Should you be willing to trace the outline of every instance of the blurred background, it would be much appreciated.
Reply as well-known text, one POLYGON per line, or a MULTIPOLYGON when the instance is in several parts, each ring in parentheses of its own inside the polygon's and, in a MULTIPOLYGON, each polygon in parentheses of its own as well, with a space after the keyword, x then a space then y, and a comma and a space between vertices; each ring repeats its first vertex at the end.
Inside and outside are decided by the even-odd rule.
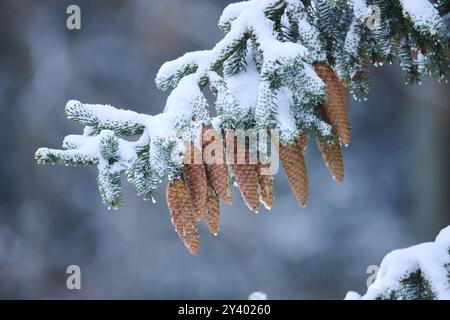
POLYGON ((97 189, 95 168, 68 168, 37 165, 34 159, 36 148, 44 146, 59 148, 65 135, 81 132, 82 127, 64 118, 64 106, 69 99, 76 99, 88 103, 102 103, 153 114, 162 112, 168 92, 158 91, 153 81, 160 65, 189 51, 211 48, 223 36, 216 26, 222 10, 230 1, 218 0, 143 0, 61 1, 1 0, 0 8, 0 298, 112 299, 125 298, 154 299, 246 299, 252 291, 264 291, 271 299, 342 299, 348 290, 366 292, 367 266, 380 263, 383 256, 391 250, 434 239, 439 230, 450 224, 449 178, 450 98, 448 86, 428 79, 419 87, 406 87, 398 66, 383 67, 374 70, 374 86, 368 102, 351 104, 352 144, 345 150, 346 182, 338 186, 330 177, 315 146, 308 149, 307 162, 310 172, 311 193, 308 208, 300 208, 281 171, 276 178, 276 202, 272 211, 262 210, 257 216, 247 210, 238 191, 234 190, 234 206, 222 206, 221 233, 216 239, 201 225, 201 254, 197 257, 191 256, 180 241, 171 223, 162 185, 157 205, 138 199, 133 188, 125 183, 125 205, 117 212, 110 212, 103 206, 97 189), (82 30, 72 32, 66 28, 66 9, 71 3, 81 6, 82 30), (69 291, 66 286, 66 267, 73 264, 80 265, 82 290, 69 291))

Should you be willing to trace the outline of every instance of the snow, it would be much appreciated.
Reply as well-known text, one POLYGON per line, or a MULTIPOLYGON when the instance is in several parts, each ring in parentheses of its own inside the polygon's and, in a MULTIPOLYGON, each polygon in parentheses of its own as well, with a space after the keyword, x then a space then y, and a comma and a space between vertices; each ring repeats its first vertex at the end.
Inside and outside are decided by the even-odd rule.
MULTIPOLYGON (((175 131, 194 116, 204 120, 208 118, 206 100, 198 85, 203 76, 209 76, 211 82, 225 81, 225 92, 221 92, 222 105, 237 108, 244 113, 255 107, 261 87, 260 74, 253 62, 248 58, 247 69, 223 80, 213 69, 216 63, 229 55, 232 47, 251 33, 255 38, 263 57, 262 71, 271 71, 293 61, 304 61, 301 78, 304 92, 323 92, 324 85, 311 66, 305 62, 313 58, 317 61, 325 58, 315 27, 310 24, 303 4, 296 0, 286 1, 287 6, 286 10, 290 10, 299 26, 303 44, 280 41, 273 21, 267 18, 265 13, 268 8, 278 5, 279 0, 251 0, 230 4, 224 10, 218 25, 230 24, 231 28, 221 41, 211 50, 190 52, 175 60, 165 63, 160 69, 156 78, 157 83, 169 83, 175 87, 169 96, 163 113, 153 116, 142 114, 127 110, 115 108, 109 105, 85 104, 75 100, 69 101, 65 107, 68 118, 74 118, 87 125, 83 136, 66 136, 63 146, 69 149, 77 148, 81 151, 92 156, 98 141, 91 136, 95 127, 91 128, 89 121, 94 121, 109 129, 116 124, 127 126, 142 126, 144 133, 136 142, 119 141, 125 150, 124 158, 132 159, 133 148, 144 145, 152 136, 156 139, 173 139, 175 131), (188 75, 182 74, 188 67, 192 74, 188 75)), ((403 8, 404 15, 409 17, 417 28, 424 28, 433 34, 437 32, 442 23, 438 12, 428 0, 399 0, 403 8)), ((357 24, 364 21, 369 14, 366 0, 349 0, 350 7, 353 7, 354 19, 347 34, 344 51, 356 57, 360 39, 357 30, 357 24)), ((293 105, 292 94, 288 88, 281 88, 275 102, 278 107, 278 121, 282 132, 290 132, 295 127, 290 109, 293 105)), ((306 125, 314 125, 325 135, 331 131, 331 127, 323 122, 318 121, 311 112, 304 110, 299 116, 306 125)), ((303 92, 296 92, 297 98, 302 99, 303 92)), ((289 23, 285 15, 283 22, 289 23)), ((220 124, 217 117, 216 125, 220 124)))
POLYGON ((289 42, 282 42, 278 41, 274 32, 274 26, 272 21, 267 18, 262 10, 245 10, 240 17, 247 22, 249 26, 256 36, 259 44, 263 52, 265 63, 296 58, 304 58, 308 52, 306 48, 301 44, 289 42))
POLYGON ((145 132, 147 137, 166 137, 170 136, 174 134, 173 130, 176 120, 173 113, 162 113, 152 117, 148 118, 145 123, 146 127, 145 132))
POLYGON ((76 149, 80 148, 83 144, 85 144, 87 137, 82 135, 69 135, 65 137, 63 141, 63 148, 66 149, 76 149))
POLYGON ((344 299, 345 300, 359 300, 361 299, 361 295, 360 295, 356 292, 353 291, 349 291, 349 293, 348 291, 344 299))
POLYGON ((112 122, 124 123, 126 122, 138 124, 142 124, 147 115, 139 114, 133 111, 116 108, 109 105, 93 104, 84 104, 79 101, 72 100, 67 103, 65 108, 66 112, 70 116, 79 112, 88 113, 92 115, 95 119, 97 121, 101 123, 112 122))
POLYGON ((306 128, 307 127, 313 127, 320 131, 322 136, 330 136, 332 133, 332 126, 327 123, 323 121, 318 120, 318 119, 311 110, 300 110, 298 114, 300 120, 306 128))
POLYGON ((354 12, 355 18, 359 20, 359 22, 364 22, 365 20, 368 16, 369 15, 368 8, 366 1, 367 0, 353 0, 354 4, 353 8, 354 12))
POLYGON ((172 113, 179 116, 186 115, 192 113, 192 102, 193 98, 201 94, 198 84, 198 77, 194 74, 186 76, 182 79, 177 87, 172 91, 167 100, 165 108, 163 113, 172 113))
POLYGON ((211 125, 213 129, 217 132, 221 132, 221 118, 218 116, 211 119, 211 125))
MULTIPOLYGON (((311 21, 302 2, 298 0, 285 0, 286 10, 282 20, 282 29, 292 23, 298 23, 300 34, 298 42, 289 41, 289 36, 274 25, 274 21, 266 17, 267 10, 280 4, 279 0, 251 0, 231 4, 224 10, 218 25, 230 30, 212 49, 187 53, 179 58, 164 64, 158 72, 155 81, 161 89, 174 88, 167 99, 164 112, 153 116, 100 104, 85 104, 75 100, 69 101, 66 106, 67 117, 78 121, 85 125, 83 135, 71 135, 66 137, 63 144, 64 151, 40 149, 40 156, 59 156, 65 161, 72 157, 79 161, 95 159, 105 165, 99 151, 102 138, 116 134, 143 132, 137 141, 127 141, 118 137, 120 161, 113 166, 118 170, 130 168, 137 156, 136 151, 149 144, 152 161, 161 173, 168 161, 158 151, 160 143, 175 143, 175 154, 181 154, 188 136, 197 136, 201 124, 211 122, 216 129, 220 130, 222 118, 235 119, 254 111, 268 122, 273 122, 271 117, 274 112, 283 139, 288 139, 297 133, 294 114, 306 128, 317 128, 324 137, 332 133, 331 126, 317 117, 311 109, 325 93, 325 85, 309 63, 326 60, 326 53, 322 46, 320 34, 316 28, 317 21, 311 21), (222 76, 217 66, 232 54, 236 44, 247 40, 247 68, 231 76, 222 76), (209 78, 210 86, 217 90, 216 109, 219 116, 213 119, 209 115, 207 101, 200 86, 205 78, 209 78), (286 71, 291 78, 287 81, 281 76, 281 83, 270 82, 270 75, 278 76, 286 71), (254 50, 258 50, 258 68, 254 65, 254 50), (267 107, 267 99, 272 99, 276 108, 267 107), (266 73, 263 81, 260 73, 266 73)), ((410 18, 417 29, 435 34, 441 30, 442 22, 437 11, 428 0, 400 0, 405 16, 410 18)), ((369 15, 366 0, 348 0, 349 8, 353 10, 353 21, 347 34, 344 47, 346 53, 357 57, 360 43, 359 26, 369 15)), ((438 279, 440 274, 425 268, 433 279, 438 279)), ((181 163, 181 157, 174 156, 171 163, 181 163)), ((310 6, 316 6, 314 0, 310 6)), ((419 59, 423 59, 419 52, 419 59)))
POLYGON ((322 79, 319 77, 312 66, 308 64, 304 64, 302 72, 303 72, 304 79, 306 80, 305 89, 306 89, 310 92, 316 92, 314 93, 322 92, 325 90, 326 86, 322 79))
POLYGON ((207 57, 208 51, 198 51, 185 53, 184 55, 175 60, 164 63, 159 70, 156 77, 156 83, 166 80, 172 77, 177 74, 180 70, 184 70, 188 66, 194 65, 198 65, 198 60, 202 60, 201 58, 203 55, 207 57))
POLYGON ((432 35, 437 34, 442 27, 442 20, 436 8, 432 4, 429 0, 399 0, 403 8, 404 15, 410 17, 415 27, 419 30, 423 29, 428 31, 432 35))
POLYGON ((251 1, 240 1, 242 2, 233 3, 228 5, 224 10, 219 20, 219 26, 224 25, 228 23, 230 23, 238 17, 244 9, 248 8, 252 3, 251 1))
POLYGON ((251 300, 267 300, 267 294, 266 294, 262 292, 254 292, 250 294, 248 299, 251 300))
POLYGON ((119 139, 119 158, 124 162, 132 164, 137 158, 136 150, 135 148, 135 144, 129 142, 122 139, 119 139))
POLYGON ((385 256, 383 260, 375 281, 368 289, 367 293, 361 296, 354 292, 348 292, 345 299, 358 299, 369 300, 374 299, 381 295, 389 293, 393 289, 399 288, 400 284, 400 280, 405 278, 410 274, 420 269, 424 277, 428 280, 437 299, 446 300, 450 300, 450 286, 449 271, 446 266, 450 263, 450 225, 440 232, 435 241, 416 245, 405 249, 395 250, 385 256))
POLYGON ((74 153, 78 153, 90 157, 97 159, 101 159, 100 148, 100 141, 105 135, 101 133, 98 136, 86 137, 85 141, 82 146, 77 149, 78 150, 73 150, 74 153))
MULTIPOLYGON (((277 3, 277 0, 253 0, 230 5, 224 11, 219 24, 231 23, 231 29, 222 40, 218 42, 214 48, 208 51, 200 51, 188 53, 178 59, 165 63, 160 69, 156 78, 157 83, 164 83, 177 78, 180 70, 185 70, 187 66, 197 66, 195 72, 182 78, 167 100, 165 111, 166 116, 161 118, 170 123, 164 127, 168 131, 172 131, 182 119, 187 119, 193 115, 194 100, 203 98, 198 85, 201 78, 206 75, 210 77, 210 81, 217 84, 219 76, 213 72, 213 65, 227 55, 234 44, 241 41, 250 31, 255 37, 263 56, 263 70, 271 71, 275 68, 280 67, 280 63, 296 60, 303 59, 307 56, 308 50, 302 44, 289 42, 280 42, 274 30, 274 22, 268 19, 264 13, 266 8, 277 3)), ((248 59, 247 70, 224 79, 228 92, 219 92, 218 100, 222 99, 220 107, 238 107, 243 115, 248 110, 255 107, 260 89, 260 75, 253 63, 248 59)), ((322 88, 323 84, 309 66, 306 75, 313 79, 311 89, 322 88)), ((169 132, 160 132, 158 127, 153 124, 148 134, 167 135, 169 132)), ((288 127, 292 127, 292 121, 288 123, 289 115, 280 120, 288 127)), ((229 114, 234 114, 229 110, 217 110, 229 114)))
MULTIPOLYGON (((86 129, 84 135, 69 135, 65 137, 62 147, 69 150, 59 150, 44 148, 39 149, 36 153, 37 156, 44 159, 54 155, 59 156, 64 159, 80 159, 88 160, 94 163, 98 163, 99 170, 107 165, 107 159, 104 159, 101 154, 101 141, 105 139, 116 135, 112 130, 102 130, 98 135, 92 136, 86 135, 86 129)), ((131 168, 131 166, 137 158, 136 150, 142 145, 142 138, 135 142, 129 141, 123 139, 117 138, 119 142, 118 153, 119 158, 117 162, 109 166, 110 170, 115 171, 123 171, 131 168)))
MULTIPOLYGON (((145 114, 141 114, 131 111, 113 107, 109 105, 93 104, 84 104, 78 101, 73 100, 68 102, 66 106, 66 112, 70 113, 69 118, 74 118, 75 113, 89 114, 90 121, 94 119, 98 124, 114 123, 136 125, 142 126, 149 136, 157 136, 162 138, 171 137, 174 133, 174 129, 178 119, 183 116, 190 116, 192 111, 192 101, 185 98, 195 95, 201 95, 198 85, 192 81, 192 77, 188 77, 182 78, 183 84, 175 89, 169 97, 166 104, 166 108, 164 112, 153 116, 145 114)), ((78 144, 83 140, 78 136, 67 136, 67 144, 78 144)), ((88 126, 84 134, 86 136, 91 134, 88 126)))
POLYGON ((301 40, 306 47, 310 50, 309 54, 313 61, 322 61, 326 60, 326 53, 322 50, 321 43, 319 39, 319 34, 316 28, 311 25, 308 20, 306 12, 301 12, 298 16, 298 25, 300 33, 301 40))
POLYGON ((436 238, 435 242, 440 245, 449 246, 450 246, 450 227, 448 227, 444 229, 440 231, 440 232, 436 238))
POLYGON ((360 43, 360 36, 357 31, 356 23, 357 22, 353 21, 352 22, 346 36, 344 47, 344 51, 350 55, 356 57, 358 54, 358 50, 360 43))
POLYGON ((207 73, 211 69, 214 62, 218 60, 221 54, 226 51, 229 46, 236 41, 242 38, 247 30, 247 26, 244 20, 240 19, 237 21, 233 22, 233 26, 230 32, 219 42, 216 45, 212 50, 206 51, 200 51, 190 52, 175 60, 167 62, 160 68, 156 77, 156 81, 159 82, 169 79, 189 65, 197 65, 198 67, 196 72, 197 76, 207 73))
MULTIPOLYGON (((84 155, 91 158, 95 158, 101 161, 102 157, 100 153, 100 146, 101 140, 116 134, 112 131, 108 130, 102 130, 99 135, 95 136, 88 137, 84 137, 84 139, 78 138, 78 142, 84 141, 80 147, 72 152, 84 155)), ((136 157, 135 146, 133 142, 126 141, 122 139, 118 139, 119 141, 119 155, 120 159, 119 162, 130 162, 136 157)))
POLYGON ((250 109, 253 109, 255 106, 259 90, 260 76, 253 63, 248 63, 247 68, 245 72, 240 72, 226 79, 228 88, 241 109, 245 112, 250 109))
POLYGON ((263 52, 265 63, 271 63, 277 61, 301 57, 305 57, 308 52, 306 48, 300 44, 288 42, 282 42, 278 40, 274 30, 273 22, 266 17, 264 13, 264 9, 277 2, 274 0, 253 0, 235 7, 225 10, 225 19, 239 11, 240 13, 233 21, 231 25, 231 29, 222 40, 218 42, 212 50, 191 52, 175 60, 167 62, 160 68, 156 78, 157 83, 169 79, 189 65, 197 65, 198 67, 196 72, 197 76, 206 74, 210 71, 215 62, 219 60, 223 54, 229 50, 230 46, 239 41, 250 31, 254 33, 263 52))
POLYGON ((274 101, 278 108, 277 120, 279 124, 280 134, 280 139, 283 141, 291 141, 298 136, 298 130, 291 109, 294 104, 292 96, 292 92, 286 87, 282 87, 277 91, 277 95, 275 101, 274 101))

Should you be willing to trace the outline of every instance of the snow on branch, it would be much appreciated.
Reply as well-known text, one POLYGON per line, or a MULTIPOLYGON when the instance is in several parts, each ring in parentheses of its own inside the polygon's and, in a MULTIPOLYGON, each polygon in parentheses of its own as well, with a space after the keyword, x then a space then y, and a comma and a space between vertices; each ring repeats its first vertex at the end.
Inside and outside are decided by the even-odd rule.
MULTIPOLYGON (((220 18, 219 26, 226 34, 211 50, 191 52, 162 66, 154 81, 161 90, 171 90, 162 113, 155 115, 140 114, 106 105, 94 105, 73 101, 68 102, 65 109, 67 117, 85 126, 83 134, 67 136, 63 143, 63 150, 40 148, 36 154, 37 163, 82 166, 97 166, 99 174, 98 183, 103 200, 109 208, 118 208, 122 201, 120 175, 124 173, 143 198, 154 201, 154 193, 159 183, 165 179, 169 180, 168 198, 174 223, 187 247, 194 253, 198 248, 198 236, 194 227, 196 219, 205 219, 216 234, 218 210, 211 210, 200 215, 197 209, 205 206, 205 197, 216 206, 215 195, 231 203, 227 185, 231 180, 230 168, 245 201, 251 210, 257 212, 260 201, 270 208, 273 200, 272 177, 262 177, 262 163, 237 165, 236 160, 249 158, 234 156, 234 146, 227 145, 224 150, 231 162, 224 166, 195 168, 186 163, 191 148, 194 155, 210 145, 202 139, 205 130, 214 130, 215 141, 222 145, 227 130, 276 130, 281 142, 277 149, 293 190, 303 206, 307 202, 308 178, 303 156, 309 138, 315 140, 332 175, 339 182, 343 182, 344 170, 341 144, 349 145, 351 132, 348 116, 348 91, 358 100, 367 99, 371 82, 370 74, 372 67, 389 63, 399 63, 408 83, 419 83, 421 78, 429 75, 445 81, 448 69, 448 31, 442 17, 448 14, 448 8, 438 0, 409 1, 405 0, 309 0, 250 0, 228 5, 220 18), (218 116, 212 117, 205 93, 209 90, 215 96, 214 109, 218 116), (204 180, 200 183, 191 183, 189 193, 179 181, 192 182, 193 172, 204 180), (366 23, 380 13, 379 22, 373 26, 366 23), (186 212, 191 206, 197 213, 186 212), (191 189, 202 190, 198 196, 191 189), (190 196, 197 205, 190 206, 190 196), (209 183, 213 184, 213 191, 207 188, 209 183)), ((246 145, 243 150, 248 153, 254 147, 246 145)))
POLYGON ((423 243, 404 249, 396 250, 386 255, 382 262, 375 281, 368 289, 368 291, 362 296, 354 292, 347 293, 346 299, 351 300, 358 300, 362 299, 367 300, 379 299, 400 300, 430 299, 443 300, 450 300, 450 226, 441 231, 434 242, 423 243))
POLYGON ((401 4, 403 8, 403 13, 405 17, 410 18, 415 28, 421 32, 427 33, 433 36, 445 32, 445 27, 437 9, 433 5, 430 1, 426 0, 416 0, 412 1, 408 0, 400 0, 401 4))
POLYGON ((106 105, 95 105, 83 104, 78 101, 69 101, 66 106, 65 111, 67 118, 75 121, 92 128, 97 133, 103 130, 112 130, 121 135, 135 135, 142 134, 145 127, 145 116, 139 114, 128 110, 119 109, 106 105))

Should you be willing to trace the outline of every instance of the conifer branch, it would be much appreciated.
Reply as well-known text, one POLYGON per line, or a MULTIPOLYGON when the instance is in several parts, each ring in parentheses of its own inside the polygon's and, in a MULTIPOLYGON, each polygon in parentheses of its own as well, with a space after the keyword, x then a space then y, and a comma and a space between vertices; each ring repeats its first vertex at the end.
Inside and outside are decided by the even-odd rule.
MULTIPOLYGON (((154 81, 161 90, 171 90, 163 113, 154 116, 137 113, 104 105, 92 105, 70 100, 65 108, 67 117, 85 126, 83 134, 67 136, 63 143, 63 150, 40 148, 36 154, 37 163, 79 166, 97 166, 99 174, 98 183, 103 202, 110 208, 118 208, 122 202, 120 175, 124 173, 144 199, 154 201, 158 184, 165 179, 169 180, 168 197, 180 236, 191 252, 198 253, 197 232, 193 225, 195 218, 204 217, 213 233, 218 229, 215 197, 218 196, 231 204, 231 193, 228 187, 232 177, 237 182, 246 201, 253 212, 258 210, 259 200, 271 208, 273 200, 273 180, 260 177, 260 163, 228 163, 224 166, 185 166, 186 145, 202 150, 205 146, 203 139, 204 128, 213 129, 223 145, 226 130, 276 130, 280 140, 282 157, 295 192, 303 206, 307 198, 307 173, 303 158, 304 149, 298 145, 298 141, 317 140, 325 161, 335 179, 342 183, 344 175, 340 142, 346 145, 350 142, 350 126, 348 120, 348 91, 359 101, 367 98, 371 82, 370 73, 372 67, 389 63, 399 63, 405 75, 406 82, 413 84, 428 75, 446 81, 448 66, 448 30, 443 18, 448 16, 448 6, 441 0, 251 0, 228 5, 220 19, 219 26, 226 34, 213 49, 189 53, 162 66, 154 81), (201 214, 185 213, 177 203, 176 194, 183 195, 183 202, 196 200, 189 207, 198 208, 209 202, 214 207, 201 209, 201 214), (214 107, 218 117, 211 117, 205 93, 209 90, 216 96, 214 107), (201 185, 202 195, 183 189, 201 185), (291 155, 301 161, 293 164, 287 157, 291 155), (182 226, 183 221, 188 221, 190 225, 182 226), (301 171, 300 179, 294 175, 301 171)), ((235 147, 226 145, 222 150, 228 155, 235 147)), ((253 147, 247 144, 244 149, 249 151, 253 147)), ((219 158, 234 159, 221 154, 219 158)))

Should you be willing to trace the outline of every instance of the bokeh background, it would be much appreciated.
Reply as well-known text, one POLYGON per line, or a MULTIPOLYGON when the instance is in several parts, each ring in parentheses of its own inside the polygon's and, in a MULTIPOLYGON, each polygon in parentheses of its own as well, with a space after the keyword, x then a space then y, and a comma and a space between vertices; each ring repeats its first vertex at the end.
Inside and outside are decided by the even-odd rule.
POLYGON ((157 204, 153 205, 138 198, 131 186, 126 185, 126 204, 117 212, 109 212, 102 204, 96 185, 96 169, 38 166, 34 159, 35 150, 40 146, 60 147, 64 135, 81 132, 81 126, 64 119, 64 106, 69 99, 76 99, 89 103, 106 103, 145 113, 157 113, 162 110, 168 93, 158 91, 153 81, 160 65, 189 51, 210 48, 223 36, 216 26, 222 9, 231 1, 217 0, 145 0, 61 1, 1 0, 0 5, 0 298, 112 299, 125 298, 154 299, 246 299, 252 291, 264 291, 271 299, 342 299, 348 290, 366 292, 367 266, 380 263, 383 256, 391 250, 434 239, 439 230, 450 224, 449 181, 449 133, 450 114, 448 85, 427 79, 420 87, 405 87, 398 65, 374 69, 374 86, 368 102, 351 104, 351 120, 353 124, 353 142, 345 151, 346 165, 346 182, 340 186, 331 180, 316 148, 308 148, 307 163, 310 170, 311 192, 309 206, 303 210, 296 201, 282 172, 276 178, 277 201, 273 209, 254 216, 246 209, 236 189, 233 207, 223 206, 221 233, 217 238, 210 236, 205 227, 201 227, 202 248, 199 257, 192 257, 182 245, 171 224, 162 186, 157 204), (70 292, 66 287, 66 267, 73 264, 80 265, 82 274, 82 290, 70 292), (66 7, 78 3, 82 12, 82 30, 70 32, 66 27, 66 7))

